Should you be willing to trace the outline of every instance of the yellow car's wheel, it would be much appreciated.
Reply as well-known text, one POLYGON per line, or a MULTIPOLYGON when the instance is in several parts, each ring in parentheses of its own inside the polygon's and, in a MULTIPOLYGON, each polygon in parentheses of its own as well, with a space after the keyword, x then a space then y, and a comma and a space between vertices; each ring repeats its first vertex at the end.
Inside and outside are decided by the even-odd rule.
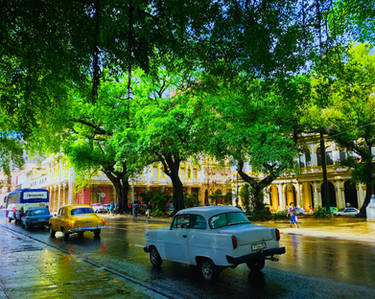
POLYGON ((101 230, 100 229, 96 229, 95 231, 94 229, 94 235, 97 239, 98 237, 99 239, 100 235, 101 230))
POLYGON ((68 240, 69 238, 69 233, 66 231, 65 230, 63 227, 62 230, 64 240, 68 240))
POLYGON ((50 225, 49 228, 50 235, 53 239, 55 236, 56 231, 54 231, 52 225, 50 225))

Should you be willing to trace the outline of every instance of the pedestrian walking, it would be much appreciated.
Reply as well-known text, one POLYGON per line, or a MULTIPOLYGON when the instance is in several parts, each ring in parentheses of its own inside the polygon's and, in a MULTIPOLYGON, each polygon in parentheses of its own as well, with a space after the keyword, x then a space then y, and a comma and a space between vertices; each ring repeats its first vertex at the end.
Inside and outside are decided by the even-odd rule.
POLYGON ((146 207, 146 211, 145 214, 148 220, 149 219, 150 219, 151 208, 152 208, 150 203, 148 203, 146 207))
POLYGON ((291 217, 290 223, 290 227, 292 227, 293 224, 298 228, 297 220, 296 211, 294 204, 294 202, 291 202, 288 210, 288 214, 287 215, 291 217))

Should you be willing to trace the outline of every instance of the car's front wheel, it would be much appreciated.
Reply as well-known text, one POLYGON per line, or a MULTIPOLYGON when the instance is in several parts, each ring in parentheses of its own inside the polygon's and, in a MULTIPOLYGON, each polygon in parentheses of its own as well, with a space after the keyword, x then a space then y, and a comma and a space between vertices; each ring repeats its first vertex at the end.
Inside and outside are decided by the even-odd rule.
POLYGON ((264 268, 265 264, 265 260, 266 259, 262 258, 260 259, 259 259, 247 262, 247 264, 248 268, 252 271, 260 271, 264 268))
POLYGON ((160 267, 163 261, 160 256, 156 248, 155 247, 151 247, 150 250, 150 261, 152 265, 152 266, 156 267, 160 267))
POLYGON ((56 232, 53 228, 51 224, 49 227, 50 236, 53 238, 55 237, 56 232))
POLYGON ((200 268, 202 276, 206 281, 211 281, 215 279, 219 273, 219 269, 218 268, 211 260, 207 259, 204 259, 200 264, 200 268))
POLYGON ((101 230, 100 229, 96 229, 95 231, 94 229, 94 234, 95 238, 99 238, 100 236, 101 230))

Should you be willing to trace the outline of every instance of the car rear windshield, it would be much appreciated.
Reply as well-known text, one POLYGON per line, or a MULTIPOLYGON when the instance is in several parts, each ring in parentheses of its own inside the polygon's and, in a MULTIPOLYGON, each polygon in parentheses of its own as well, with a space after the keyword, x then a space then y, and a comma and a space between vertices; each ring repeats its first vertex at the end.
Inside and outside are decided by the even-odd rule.
POLYGON ((250 222, 244 213, 240 212, 228 212, 230 213, 225 213, 216 215, 211 217, 209 220, 209 224, 212 229, 228 226, 236 225, 241 224, 249 224, 250 222))
POLYGON ((44 215, 49 215, 49 210, 47 209, 38 209, 34 210, 30 210, 28 214, 29 216, 44 215))
POLYGON ((76 208, 71 210, 71 214, 72 216, 75 215, 88 214, 92 214, 94 213, 92 209, 91 208, 83 207, 81 208, 76 208))

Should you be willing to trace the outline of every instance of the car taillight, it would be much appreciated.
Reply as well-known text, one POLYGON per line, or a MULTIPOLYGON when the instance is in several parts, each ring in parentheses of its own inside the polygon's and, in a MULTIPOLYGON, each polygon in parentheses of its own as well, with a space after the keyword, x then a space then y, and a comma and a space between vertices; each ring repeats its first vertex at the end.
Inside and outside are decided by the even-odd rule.
POLYGON ((275 229, 276 239, 278 242, 280 239, 280 233, 278 229, 275 229))
POLYGON ((70 223, 69 226, 71 228, 74 226, 70 223))
POLYGON ((233 249, 236 249, 238 245, 237 239, 236 236, 232 236, 232 241, 233 249))
POLYGON ((105 219, 102 219, 103 224, 107 224, 106 223, 105 219))

